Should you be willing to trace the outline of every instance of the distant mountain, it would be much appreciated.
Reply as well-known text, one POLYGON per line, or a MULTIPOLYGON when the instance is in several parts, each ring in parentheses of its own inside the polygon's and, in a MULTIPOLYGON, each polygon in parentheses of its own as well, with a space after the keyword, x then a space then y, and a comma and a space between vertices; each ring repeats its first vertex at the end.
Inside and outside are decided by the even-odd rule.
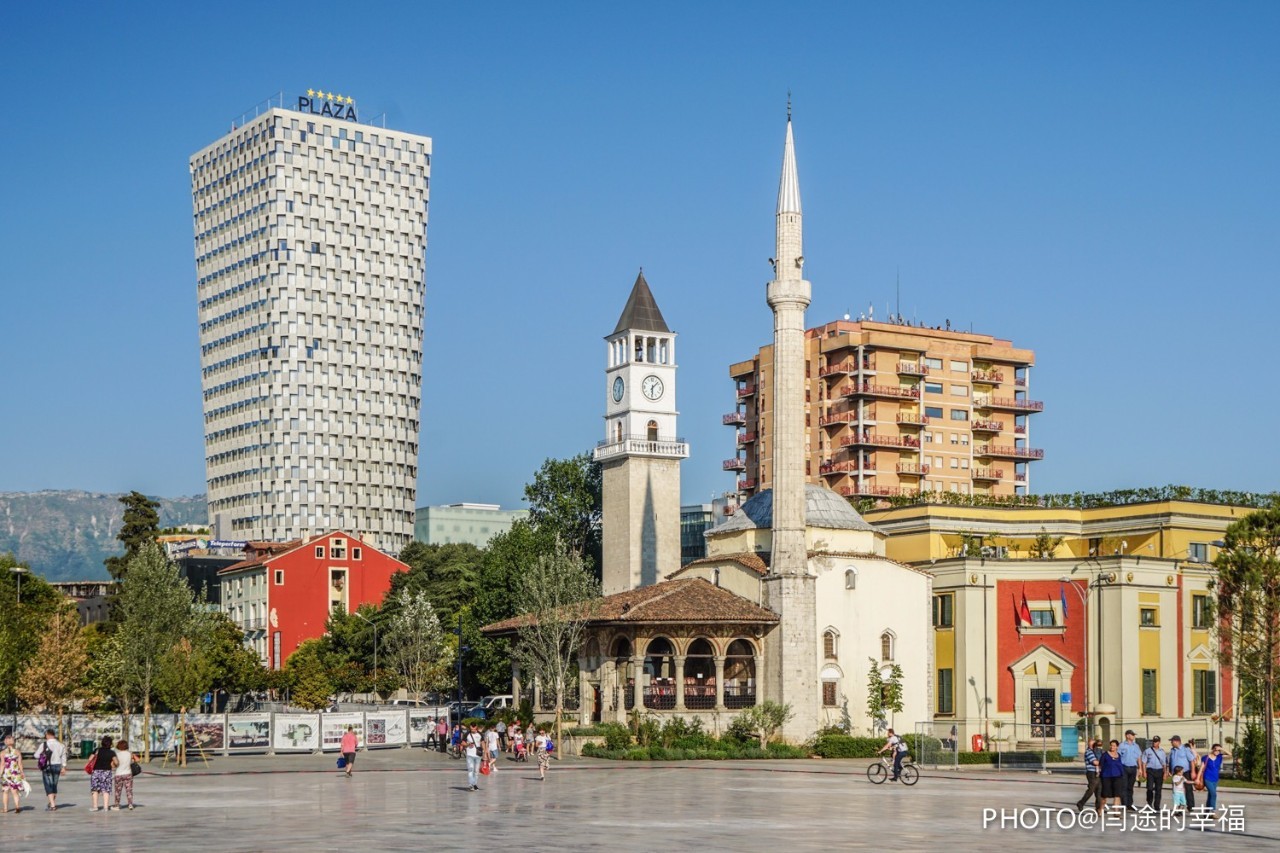
MULTIPOLYGON (((109 577, 103 562, 106 557, 123 553, 123 547, 115 538, 122 524, 123 505, 118 502, 119 494, 104 494, 70 490, 50 491, 0 494, 0 553, 11 553, 47 580, 101 580, 109 577)), ((160 527, 208 523, 205 495, 170 499, 153 497, 160 505, 160 527)))

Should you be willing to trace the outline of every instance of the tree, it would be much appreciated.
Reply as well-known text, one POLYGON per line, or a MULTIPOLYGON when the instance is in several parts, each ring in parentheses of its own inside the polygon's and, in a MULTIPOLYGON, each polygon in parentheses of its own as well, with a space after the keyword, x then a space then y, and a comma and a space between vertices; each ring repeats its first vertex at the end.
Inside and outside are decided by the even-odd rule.
POLYGON ((737 718, 741 726, 754 732, 759 739, 761 748, 766 747, 776 734, 794 715, 790 705, 766 700, 742 712, 737 718))
POLYGON ((525 486, 524 493, 530 507, 530 521, 538 529, 562 540, 568 548, 582 557, 589 570, 599 577, 602 557, 601 520, 602 512, 602 469, 586 452, 567 459, 547 459, 535 474, 533 481, 525 486))
POLYGON ((209 666, 209 680, 206 689, 220 687, 234 693, 263 689, 266 685, 266 673, 257 654, 244 645, 243 631, 222 612, 208 614, 208 624, 201 640, 201 651, 209 666))
POLYGON ((884 705, 885 691, 885 685, 878 662, 873 658, 869 658, 871 665, 868 674, 866 712, 872 723, 873 729, 885 720, 885 709, 884 705))
POLYGON ((1254 512, 1232 523, 1224 534, 1223 545, 1214 561, 1217 574, 1212 611, 1217 615, 1218 653, 1222 665, 1232 667, 1242 685, 1250 684, 1258 691, 1265 745, 1265 780, 1269 785, 1276 782, 1275 706, 1278 683, 1277 662, 1280 658, 1280 505, 1254 512))
POLYGON ((556 719, 556 740, 560 741, 561 719, 565 696, 576 684, 576 656, 588 623, 598 603, 599 585, 584 566, 582 556, 558 539, 551 551, 540 555, 526 568, 518 587, 523 613, 529 617, 525 626, 519 629, 514 654, 523 672, 538 680, 544 691, 549 690, 553 696, 556 719))
POLYGON ((390 590, 384 599, 383 610, 391 614, 402 591, 425 593, 443 625, 455 624, 457 612, 469 603, 476 592, 485 552, 470 543, 427 544, 412 542, 401 551, 400 560, 409 566, 409 570, 392 575, 390 590))
POLYGON ((19 700, 28 708, 37 707, 43 710, 57 709, 59 736, 62 736, 64 711, 76 700, 87 698, 87 681, 89 670, 88 648, 75 606, 68 602, 52 615, 45 626, 36 655, 23 672, 17 691, 19 700))
POLYGON ((402 676, 405 686, 413 697, 439 688, 448 682, 449 665, 452 659, 441 626, 431 602, 425 592, 412 593, 403 589, 395 599, 396 613, 387 620, 384 644, 388 660, 402 676))
POLYGON ((17 697, 17 688, 23 672, 38 651, 43 630, 52 616, 64 606, 65 598, 49 584, 23 566, 10 554, 0 554, 0 629, 0 707, 9 708, 17 697), (19 604, 19 584, 21 588, 21 596, 19 604))
POLYGON ((125 507, 121 529, 116 538, 126 547, 123 555, 108 557, 104 562, 113 580, 121 581, 130 561, 134 559, 146 543, 154 543, 159 531, 159 503, 136 491, 132 491, 127 495, 121 496, 118 500, 125 507))
POLYGON ((334 684, 322 659, 323 644, 320 639, 310 639, 302 642, 285 663, 285 679, 290 691, 290 704, 309 710, 319 710, 329 707, 330 701, 329 697, 334 693, 334 684))
POLYGON ((1057 548, 1063 544, 1065 538, 1061 536, 1053 537, 1042 527, 1032 543, 1031 548, 1032 556, 1038 559, 1053 559, 1057 548))
POLYGON ((183 637, 177 641, 162 659, 156 681, 156 694, 158 699, 171 710, 176 711, 197 705, 202 695, 213 685, 213 669, 205 652, 198 648, 187 638, 183 637))
POLYGON ((189 587, 155 542, 141 544, 136 554, 125 566, 124 577, 116 604, 119 617, 120 648, 123 664, 122 679, 143 703, 144 731, 150 731, 151 704, 164 659, 178 642, 192 632, 194 625, 193 597, 189 587))

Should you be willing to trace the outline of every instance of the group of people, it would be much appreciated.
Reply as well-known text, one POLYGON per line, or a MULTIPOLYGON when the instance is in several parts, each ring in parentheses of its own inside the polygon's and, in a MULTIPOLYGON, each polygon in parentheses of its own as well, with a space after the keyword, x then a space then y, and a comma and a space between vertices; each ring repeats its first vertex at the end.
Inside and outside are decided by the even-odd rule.
POLYGON ((528 735, 517 720, 509 727, 503 722, 490 726, 483 733, 477 724, 472 723, 467 733, 462 736, 460 727, 454 726, 461 739, 461 745, 466 760, 469 791, 479 791, 479 775, 490 775, 498 772, 498 758, 503 753, 510 753, 518 760, 523 760, 531 747, 537 759, 540 781, 545 780, 551 755, 556 747, 547 730, 534 727, 528 735), (533 739, 527 742, 530 733, 533 739))
MULTIPOLYGON (((133 778, 140 770, 124 739, 113 745, 111 736, 106 734, 86 766, 90 776, 91 812, 103 810, 121 810, 122 796, 128 809, 133 811, 133 778)), ((0 753, 0 813, 8 813, 11 798, 14 813, 22 812, 21 797, 30 790, 21 753, 16 747, 13 734, 5 735, 3 748, 0 753)), ((55 731, 50 729, 45 732, 45 740, 36 751, 35 756, 47 800, 46 811, 56 811, 60 776, 67 764, 67 748, 58 738, 55 731)))
POLYGON ((1195 791, 1206 791, 1206 808, 1212 811, 1217 809, 1217 790, 1223 762, 1227 755, 1219 744, 1214 744, 1208 754, 1202 756, 1196 749, 1194 739, 1188 739, 1184 744, 1179 736, 1172 736, 1168 752, 1162 748, 1160 736, 1153 737, 1145 750, 1138 746, 1133 730, 1126 730, 1123 742, 1112 739, 1105 750, 1100 739, 1090 739, 1084 754, 1087 788, 1085 794, 1077 803, 1077 810, 1082 811, 1090 797, 1099 813, 1109 805, 1135 811, 1134 790, 1137 783, 1145 781, 1147 806, 1156 811, 1162 810, 1162 797, 1166 775, 1173 790, 1173 810, 1196 809, 1195 791))

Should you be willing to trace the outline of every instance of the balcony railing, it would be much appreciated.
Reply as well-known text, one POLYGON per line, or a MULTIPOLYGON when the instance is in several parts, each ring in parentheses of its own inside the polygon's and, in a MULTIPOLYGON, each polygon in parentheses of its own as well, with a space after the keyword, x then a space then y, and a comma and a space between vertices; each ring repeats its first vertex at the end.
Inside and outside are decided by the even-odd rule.
POLYGON ((756 385, 747 385, 747 386, 737 389, 737 398, 742 399, 748 397, 754 394, 756 390, 756 385))
POLYGON ((686 458, 689 454, 688 444, 681 438, 658 438, 652 441, 646 437, 638 437, 626 435, 617 440, 606 440, 599 442, 594 452, 594 460, 599 461, 626 454, 686 458))
POLYGON ((977 419, 972 422, 972 430, 976 432, 1001 432, 1004 428, 1004 421, 985 419, 977 419))
POLYGON ((829 364, 819 369, 819 377, 827 377, 837 375, 843 375, 856 372, 857 368, 856 363, 851 360, 847 360, 834 364, 829 364))
POLYGON ((1004 375, 1002 371, 993 368, 991 369, 975 369, 971 371, 971 380, 991 384, 997 384, 1004 381, 1004 375))
POLYGON ((913 496, 919 494, 919 490, 868 485, 855 486, 844 486, 838 491, 845 496, 873 496, 882 497, 913 496))
POLYGON ((1015 482, 1024 483, 1027 481, 1027 475, 1023 472, 1019 472, 1014 475, 1015 482))
POLYGON ((643 688, 643 700, 645 708, 656 710, 673 710, 676 704, 675 685, 670 686, 650 686, 643 688))
POLYGON ((722 424, 726 425, 737 426, 745 425, 748 416, 743 412, 731 412, 722 416, 722 424))
POLYGON ((1014 426, 1014 430, 1015 434, 1021 435, 1025 435, 1027 432, 1027 428, 1025 424, 1019 424, 1014 426))
POLYGON ((974 480, 982 480, 997 481, 1004 478, 1004 473, 1003 469, 999 469, 987 467, 976 467, 971 470, 971 475, 974 480))
POLYGON ((841 461, 827 460, 820 464, 820 476, 833 476, 846 473, 856 473, 858 469, 858 465, 856 460, 845 460, 841 461))
POLYGON ((844 447, 862 445, 893 447, 920 448, 920 439, 914 436, 908 435, 899 436, 880 434, 864 433, 845 437, 841 439, 840 446, 844 447))
POLYGON ((744 471, 746 467, 746 460, 736 457, 731 459, 727 459, 722 462, 722 469, 728 471, 744 471))
POLYGON ((1027 377, 1015 377, 1014 382, 1014 386, 1023 388, 1027 387, 1027 377))
POLYGON ((989 397, 981 395, 974 395, 974 407, 981 408, 1003 409, 1017 411, 1037 412, 1042 411, 1044 406, 1044 402, 1018 398, 989 397))
POLYGON ((899 412, 897 415, 897 423, 903 425, 910 425, 923 426, 929 424, 929 417, 920 414, 915 412, 899 412))
POLYGON ((842 425, 854 422, 858 420, 858 412, 854 410, 829 413, 820 417, 819 422, 820 426, 824 427, 836 425, 842 425))
POLYGON ((1020 447, 991 445, 978 445, 974 451, 976 457, 994 457, 1038 460, 1044 457, 1044 449, 1020 447))
POLYGON ((897 372, 900 374, 923 376, 929 374, 929 368, 925 365, 916 362, 904 361, 899 361, 897 372))
POLYGON ((839 392, 844 396, 869 396, 916 400, 920 399, 920 386, 892 386, 869 383, 855 383, 850 385, 843 386, 839 392))
POLYGON ((901 475, 927 476, 930 470, 930 466, 913 463, 897 463, 896 468, 897 473, 901 475))
POLYGON ((754 489, 758 482, 753 478, 748 478, 744 477, 737 480, 737 489, 740 491, 744 491, 754 489))
POLYGON ((727 708, 733 710, 749 707, 753 707, 756 703, 756 695, 754 686, 739 687, 727 684, 724 688, 724 703, 727 708))
POLYGON ((738 446, 744 446, 755 441, 757 437, 756 431, 744 431, 737 434, 736 438, 738 446))

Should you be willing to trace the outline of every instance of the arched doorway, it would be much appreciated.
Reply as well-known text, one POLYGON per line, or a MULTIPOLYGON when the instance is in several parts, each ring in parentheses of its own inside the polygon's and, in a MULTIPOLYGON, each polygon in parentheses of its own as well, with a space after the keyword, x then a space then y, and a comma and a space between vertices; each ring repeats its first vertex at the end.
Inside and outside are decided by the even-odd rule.
POLYGON ((683 675, 684 679, 685 707, 691 710, 706 710, 715 708, 716 692, 714 650, 710 642, 702 637, 691 642, 686 655, 683 675))
POLYGON ((756 679, 754 646, 746 639, 735 639, 729 645, 725 656, 724 675, 725 679, 724 692, 724 700, 727 708, 736 709, 755 706, 756 702, 756 679))
POLYGON ((658 442, 658 423, 654 420, 650 420, 647 425, 647 440, 650 442, 658 442))
POLYGON ((675 706, 675 679, 674 648, 670 640, 663 636, 649 640, 644 661, 644 676, 646 682, 643 689, 644 707, 655 710, 672 710, 675 706))

